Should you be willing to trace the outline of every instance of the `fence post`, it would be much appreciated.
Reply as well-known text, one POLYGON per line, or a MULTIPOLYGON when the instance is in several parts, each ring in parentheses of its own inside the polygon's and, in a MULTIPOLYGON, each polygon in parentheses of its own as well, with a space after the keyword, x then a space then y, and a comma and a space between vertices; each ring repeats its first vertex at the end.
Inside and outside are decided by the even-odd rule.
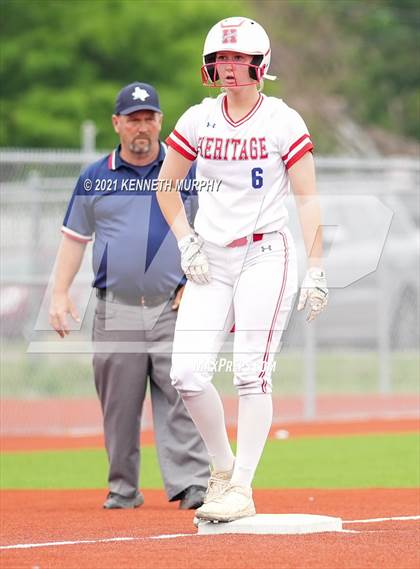
POLYGON ((387 276, 384 262, 382 267, 378 267, 378 279, 379 289, 377 297, 378 323, 378 346, 379 368, 379 392, 382 396, 391 393, 390 350, 390 336, 391 330, 390 305, 387 290, 387 276))
POLYGON ((92 157, 96 150, 96 126, 94 122, 89 120, 83 122, 81 126, 82 142, 81 150, 84 156, 83 164, 88 164, 92 159, 92 157))
POLYGON ((30 276, 35 279, 40 272, 41 230, 41 216, 42 212, 41 201, 41 178, 39 172, 35 170, 31 170, 28 176, 27 184, 29 189, 31 208, 31 217, 32 225, 30 245, 30 276))
POLYGON ((305 342, 304 349, 304 400, 303 415, 305 421, 310 421, 314 419, 316 415, 316 397, 317 385, 316 362, 316 355, 315 322, 307 323, 305 320, 304 325, 305 342))
MULTIPOLYGON (((41 178, 40 173, 36 170, 30 170, 27 180, 27 186, 29 191, 30 209, 30 219, 29 223, 30 231, 30 240, 28 248, 30 259, 28 266, 29 270, 30 296, 30 307, 27 322, 24 327, 24 332, 25 336, 30 336, 33 331, 38 312, 38 292, 40 289, 40 276, 43 272, 44 268, 42 252, 42 195, 41 178)), ((38 366, 32 358, 29 362, 29 366, 32 371, 38 366)))

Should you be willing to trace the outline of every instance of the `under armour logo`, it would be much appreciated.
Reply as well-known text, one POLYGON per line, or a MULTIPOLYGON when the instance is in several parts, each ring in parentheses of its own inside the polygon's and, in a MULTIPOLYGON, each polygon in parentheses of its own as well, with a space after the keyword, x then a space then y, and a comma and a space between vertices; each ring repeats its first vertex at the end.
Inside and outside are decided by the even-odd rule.
POLYGON ((133 100, 141 100, 143 103, 150 95, 146 90, 141 88, 138 86, 137 85, 135 89, 132 93, 132 96, 133 100))
POLYGON ((237 43, 237 29, 231 28, 226 28, 228 29, 223 29, 223 32, 222 43, 237 43))
POLYGON ((207 122, 207 123, 206 127, 209 128, 209 127, 214 128, 215 128, 216 124, 217 123, 213 123, 207 122))
POLYGON ((264 252, 266 250, 270 250, 270 251, 272 250, 272 246, 270 245, 269 245, 265 247, 263 246, 261 246, 261 251, 264 252))

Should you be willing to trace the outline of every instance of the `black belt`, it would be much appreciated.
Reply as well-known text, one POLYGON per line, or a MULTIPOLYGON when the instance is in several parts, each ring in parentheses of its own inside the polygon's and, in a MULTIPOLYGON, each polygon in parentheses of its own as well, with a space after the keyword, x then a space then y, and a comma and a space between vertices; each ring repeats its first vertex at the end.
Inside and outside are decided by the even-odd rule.
POLYGON ((109 302, 128 305, 151 307, 157 306, 174 298, 174 293, 170 295, 166 294, 153 296, 132 295, 116 293, 110 290, 96 288, 96 296, 100 299, 109 302))

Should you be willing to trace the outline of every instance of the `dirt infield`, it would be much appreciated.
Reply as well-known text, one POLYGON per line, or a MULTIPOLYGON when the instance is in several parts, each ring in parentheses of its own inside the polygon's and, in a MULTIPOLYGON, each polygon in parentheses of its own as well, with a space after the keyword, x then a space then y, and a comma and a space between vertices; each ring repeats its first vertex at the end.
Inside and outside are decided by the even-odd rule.
MULTIPOLYGON (((385 433, 399 433, 418 432, 420 425, 419 419, 402 419, 400 420, 380 420, 341 422, 327 422, 305 423, 279 424, 272 426, 270 433, 270 438, 276 438, 276 433, 280 430, 287 433, 290 438, 306 436, 328 436, 385 433)), ((22 451, 55 450, 90 448, 104 448, 103 435, 93 436, 1 436, 0 441, 1 452, 22 451)), ((154 445, 153 430, 142 431, 141 438, 141 446, 154 445)), ((231 441, 236 437, 236 430, 230 427, 229 434, 231 441)))
POLYGON ((345 532, 300 536, 196 536, 192 521, 193 513, 178 510, 175 504, 167 504, 163 491, 145 490, 145 506, 135 510, 105 511, 100 508, 105 495, 104 490, 64 491, 5 491, 1 494, 2 516, 2 546, 14 546, 1 551, 1 568, 108 569, 138 568, 147 569, 189 568, 212 569, 226 568, 233 569, 316 569, 416 569, 420 566, 419 541, 419 521, 410 519, 357 522, 364 519, 413 516, 419 515, 419 492, 415 489, 369 489, 365 490, 258 490, 254 493, 258 513, 307 513, 339 516, 348 523, 344 523, 345 532))

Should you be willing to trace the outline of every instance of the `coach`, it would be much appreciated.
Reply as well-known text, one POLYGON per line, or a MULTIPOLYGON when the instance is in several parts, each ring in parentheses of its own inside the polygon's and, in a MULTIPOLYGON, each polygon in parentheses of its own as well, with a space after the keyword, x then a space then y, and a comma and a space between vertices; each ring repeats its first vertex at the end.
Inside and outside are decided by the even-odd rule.
MULTIPOLYGON (((156 181, 166 152, 165 145, 159 140, 162 118, 157 92, 149 84, 135 82, 124 87, 117 96, 112 122, 121 144, 109 155, 87 167, 79 178, 64 219, 62 240, 59 251, 50 310, 50 324, 62 338, 69 334, 68 313, 76 320, 80 319, 69 295, 69 288, 80 267, 87 243, 93 239, 94 286, 98 297, 93 329, 95 352, 93 363, 96 388, 103 411, 105 441, 109 462, 109 493, 103 507, 108 509, 138 507, 145 501, 139 487, 140 448, 139 437, 142 409, 149 378, 157 450, 166 493, 170 501, 179 500, 182 509, 193 509, 202 503, 209 473, 208 464, 209 460, 202 441, 169 378, 172 344, 177 310, 182 294, 185 278, 181 270, 177 244, 160 211, 152 181, 156 181)), ((183 195, 186 208, 191 212, 191 200, 183 195)))

